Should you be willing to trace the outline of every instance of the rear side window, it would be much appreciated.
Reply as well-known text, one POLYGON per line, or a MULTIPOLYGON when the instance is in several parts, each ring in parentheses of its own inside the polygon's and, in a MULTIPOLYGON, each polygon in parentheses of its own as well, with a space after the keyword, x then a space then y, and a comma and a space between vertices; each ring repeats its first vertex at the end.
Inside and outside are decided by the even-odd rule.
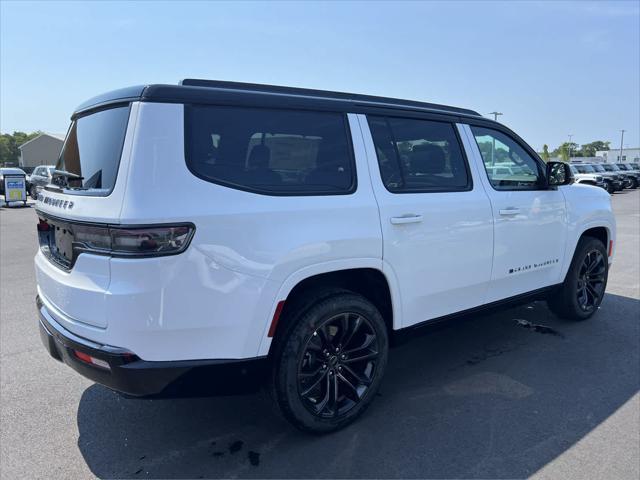
MULTIPOLYGON (((100 111, 74 120, 68 133, 59 159, 55 170, 67 172, 69 176, 61 177, 63 184, 71 188, 70 193, 74 190, 94 190, 98 193, 108 194, 114 187, 125 137, 130 109, 128 105, 100 111)), ((46 175, 45 169, 41 174, 46 175)))
POLYGON ((337 113, 195 105, 185 107, 185 144, 187 165, 194 174, 202 179, 234 188, 274 195, 323 195, 351 193, 355 188, 355 172, 345 115, 337 113))
POLYGON ((386 188, 393 193, 409 193, 439 191, 455 191, 471 189, 471 181, 466 162, 453 125, 449 123, 425 120, 369 116, 368 121, 376 150, 382 180, 386 188))

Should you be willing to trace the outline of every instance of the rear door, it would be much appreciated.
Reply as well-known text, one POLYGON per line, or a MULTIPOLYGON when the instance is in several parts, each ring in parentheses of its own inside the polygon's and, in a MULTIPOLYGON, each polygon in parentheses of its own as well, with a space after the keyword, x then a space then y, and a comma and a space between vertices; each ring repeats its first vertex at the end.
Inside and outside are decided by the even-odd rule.
POLYGON ((491 206, 481 183, 467 161, 456 124, 451 121, 440 121, 421 118, 411 118, 358 115, 364 137, 372 182, 379 207, 383 241, 383 269, 386 275, 394 277, 400 292, 403 327, 480 305, 484 302, 491 274, 493 233, 491 206))
POLYGON ((522 141, 517 139, 505 130, 478 125, 465 125, 464 129, 468 136, 472 155, 482 173, 481 178, 491 201, 494 222, 495 242, 492 281, 486 302, 499 300, 559 283, 567 232, 566 220, 567 214, 564 196, 559 188, 549 189, 544 186, 545 167, 522 141), (507 175, 497 174, 495 164, 509 169, 512 173, 507 175))

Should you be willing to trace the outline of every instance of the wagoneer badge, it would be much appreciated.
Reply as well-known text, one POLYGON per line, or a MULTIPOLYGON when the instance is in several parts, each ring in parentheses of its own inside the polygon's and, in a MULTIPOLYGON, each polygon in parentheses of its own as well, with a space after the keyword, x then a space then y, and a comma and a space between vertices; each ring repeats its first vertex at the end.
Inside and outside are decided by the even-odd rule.
POLYGON ((64 200, 40 195, 37 200, 44 204, 63 209, 72 209, 74 205, 73 201, 64 200))

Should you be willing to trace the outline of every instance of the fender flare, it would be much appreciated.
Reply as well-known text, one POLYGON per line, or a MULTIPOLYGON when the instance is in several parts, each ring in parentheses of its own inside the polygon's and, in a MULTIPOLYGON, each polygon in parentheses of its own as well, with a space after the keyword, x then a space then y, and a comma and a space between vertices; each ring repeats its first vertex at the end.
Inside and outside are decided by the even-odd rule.
POLYGON ((291 291, 301 282, 314 276, 322 274, 354 269, 367 268, 379 271, 386 279, 389 287, 392 305, 394 329, 400 328, 401 310, 400 293, 395 275, 389 273, 389 269, 384 267, 385 262, 379 258, 357 258, 349 259, 334 260, 315 264, 304 267, 290 274, 281 284, 277 294, 273 300, 268 316, 263 326, 258 355, 263 357, 269 353, 272 340, 268 335, 269 330, 279 303, 286 300, 291 291))
MULTIPOLYGON (((587 230, 594 228, 605 228, 607 232, 607 241, 615 240, 615 227, 615 226, 603 219, 597 219, 580 226, 577 234, 573 238, 571 244, 567 244, 567 251, 566 251, 564 264, 561 273, 561 278, 563 283, 566 276, 576 250, 579 241, 587 230)), ((611 262, 613 258, 613 251, 608 261, 611 262)), ((609 249, 609 246, 605 244, 605 248, 609 249)), ((614 242, 614 249, 615 247, 615 241, 614 242)))

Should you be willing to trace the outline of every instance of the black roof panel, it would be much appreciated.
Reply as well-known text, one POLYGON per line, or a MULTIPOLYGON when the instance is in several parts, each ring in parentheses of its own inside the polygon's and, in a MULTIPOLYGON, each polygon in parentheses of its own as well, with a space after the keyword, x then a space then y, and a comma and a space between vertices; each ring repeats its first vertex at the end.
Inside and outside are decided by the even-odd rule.
POLYGON ((375 96, 280 86, 209 80, 185 79, 178 85, 151 85, 130 87, 109 92, 90 99, 80 105, 75 111, 75 115, 111 104, 132 101, 179 103, 205 103, 271 106, 275 107, 284 105, 299 108, 337 109, 346 111, 366 108, 393 109, 419 111, 440 114, 481 117, 479 113, 472 110, 430 103, 375 96))

